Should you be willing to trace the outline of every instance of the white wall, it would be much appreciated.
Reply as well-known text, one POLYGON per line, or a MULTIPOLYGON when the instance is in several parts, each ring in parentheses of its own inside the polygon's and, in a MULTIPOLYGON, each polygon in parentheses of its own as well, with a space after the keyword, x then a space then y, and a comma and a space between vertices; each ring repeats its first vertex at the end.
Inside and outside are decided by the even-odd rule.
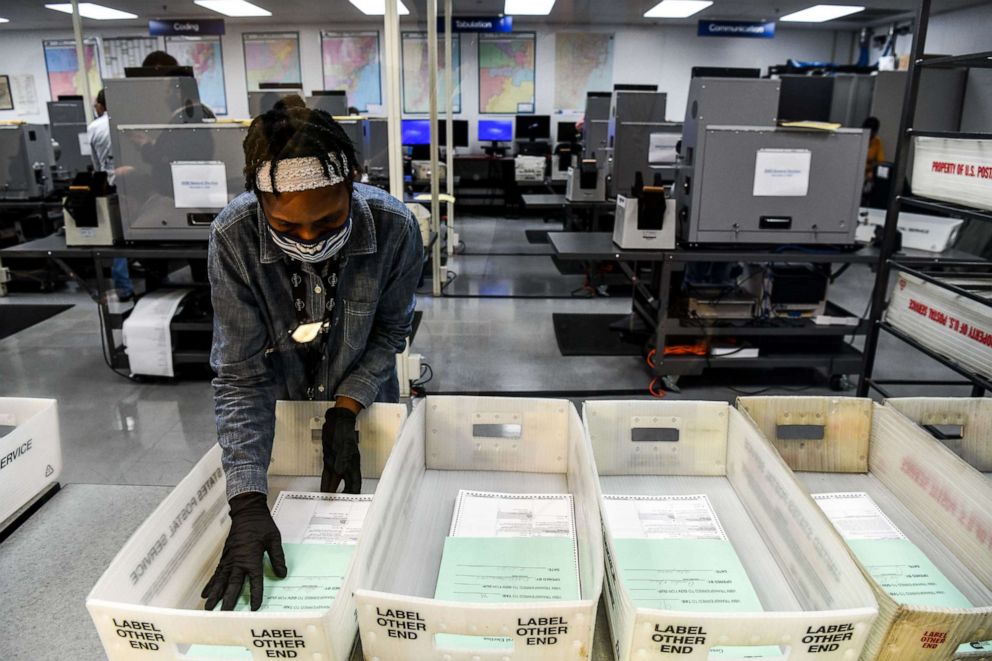
MULTIPOLYGON (((554 31, 593 30, 614 33, 614 83, 653 83, 668 94, 667 113, 669 120, 683 120, 691 66, 737 66, 766 68, 771 65, 784 63, 787 59, 848 61, 853 33, 779 27, 775 39, 700 38, 696 36, 696 27, 615 27, 593 28, 579 26, 572 28, 537 28, 536 77, 536 113, 554 114, 554 31)), ((17 111, 0 112, 0 119, 24 119, 29 121, 48 122, 45 107, 49 95, 41 39, 71 38, 71 32, 19 32, 3 28, 0 40, 0 74, 32 73, 35 77, 41 112, 34 116, 19 116, 17 111)), ((247 27, 229 24, 222 40, 229 117, 247 117, 247 104, 242 43, 242 32, 260 30, 257 26, 247 27)), ((478 108, 477 35, 463 33, 461 37, 462 87, 462 113, 457 117, 471 120, 470 131, 474 139, 478 108)), ((304 90, 322 89, 319 28, 307 26, 272 26, 266 31, 299 31, 304 90)), ((101 29, 100 36, 139 36, 140 29, 101 29)), ((369 25, 336 25, 334 31, 369 30, 369 25)), ((552 121, 577 119, 575 115, 561 115, 552 121)), ((518 22, 517 31, 528 31, 526 24, 518 22)), ((413 30, 413 26, 402 25, 403 30, 413 30)))

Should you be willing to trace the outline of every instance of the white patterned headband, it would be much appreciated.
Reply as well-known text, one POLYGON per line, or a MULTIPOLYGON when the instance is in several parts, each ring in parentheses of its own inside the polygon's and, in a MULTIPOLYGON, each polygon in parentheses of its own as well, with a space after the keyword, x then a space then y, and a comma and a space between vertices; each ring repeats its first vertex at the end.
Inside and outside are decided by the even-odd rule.
MULTIPOLYGON (((335 185, 344 181, 347 170, 347 159, 342 155, 328 153, 331 174, 329 177, 318 157, 300 157, 278 160, 275 177, 275 192, 291 192, 308 190, 335 185)), ((271 173, 272 161, 264 161, 256 173, 256 186, 259 191, 274 192, 271 173)))

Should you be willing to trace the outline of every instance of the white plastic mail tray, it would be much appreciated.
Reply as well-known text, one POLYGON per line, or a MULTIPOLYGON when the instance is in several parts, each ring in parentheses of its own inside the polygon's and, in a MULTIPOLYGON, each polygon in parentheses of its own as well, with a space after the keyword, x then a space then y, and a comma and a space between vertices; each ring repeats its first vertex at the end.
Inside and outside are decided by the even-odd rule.
MULTIPOLYGON (((895 328, 931 350, 983 376, 992 377, 992 315, 988 306, 900 270, 896 275, 885 312, 885 320, 895 328)), ((952 280, 954 274, 948 274, 949 283, 984 294, 984 290, 973 286, 979 283, 962 278, 952 280)))
MULTIPOLYGON (((87 597, 87 606, 109 658, 115 661, 156 659, 193 660, 187 653, 192 646, 240 647, 250 651, 255 661, 272 658, 271 649, 294 652, 303 660, 348 661, 357 628, 352 594, 358 574, 368 569, 369 548, 379 547, 388 531, 382 529, 383 522, 366 519, 347 574, 330 610, 301 612, 204 612, 200 593, 216 566, 230 526, 220 446, 215 445, 134 533, 87 597), (284 643, 288 638, 294 642, 291 648, 284 643)), ((270 508, 281 491, 318 491, 322 466, 320 431, 327 402, 278 402, 276 410, 276 432, 268 483, 270 508)), ((375 404, 359 415, 358 426, 362 455, 363 493, 374 493, 387 486, 379 478, 406 416, 406 407, 398 404, 375 404)))
POLYGON ((838 661, 858 659, 879 610, 871 590, 848 553, 842 539, 824 519, 776 452, 741 414, 725 402, 665 401, 586 401, 582 409, 585 428, 595 455, 602 495, 705 495, 739 558, 764 610, 741 612, 695 612, 637 607, 616 563, 616 537, 603 510, 607 553, 606 604, 618 658, 622 661, 729 658, 709 655, 711 648, 762 646, 780 647, 780 659, 838 661))
POLYGON ((992 399, 980 398, 922 398, 890 398, 885 401, 885 405, 895 409, 920 426, 969 464, 992 479, 992 399))
MULTIPOLYGON (((913 661, 946 660, 971 656, 957 652, 960 645, 992 639, 992 483, 937 443, 922 429, 891 407, 884 407, 868 399, 815 397, 741 397, 736 404, 774 446, 810 493, 865 492, 897 529, 933 562, 939 572, 974 606, 966 609, 908 605, 898 603, 861 567, 873 589, 881 610, 865 649, 862 660, 913 661)), ((987 652, 974 652, 977 657, 987 656, 987 652)))
POLYGON ((381 661, 587 661, 591 655, 596 614, 603 581, 603 546, 592 459, 577 411, 568 400, 437 396, 419 402, 410 415, 382 477, 382 485, 366 518, 388 532, 375 547, 368 547, 370 565, 382 570, 368 573, 356 593, 360 634, 365 659, 381 661), (445 539, 449 532, 456 496, 463 489, 509 493, 568 493, 573 495, 580 577, 581 600, 491 604, 444 601, 433 599, 445 539), (447 641, 437 642, 437 634, 511 638, 513 649, 452 648, 447 641), (532 630, 545 622, 555 635, 536 635, 532 630))
POLYGON ((62 468, 62 462, 57 403, 52 399, 0 398, 0 531, 2 531, 35 502, 53 485, 57 484, 62 468))

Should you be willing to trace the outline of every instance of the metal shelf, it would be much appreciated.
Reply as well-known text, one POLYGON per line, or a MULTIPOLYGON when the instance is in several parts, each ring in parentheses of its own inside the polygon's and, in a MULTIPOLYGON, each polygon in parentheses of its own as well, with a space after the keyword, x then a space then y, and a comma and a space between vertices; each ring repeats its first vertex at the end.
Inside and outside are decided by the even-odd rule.
POLYGON ((903 204, 920 208, 939 213, 943 213, 960 218, 992 222, 992 211, 983 210, 979 209, 931 199, 918 196, 897 196, 897 201, 903 204))
POLYGON ((992 51, 974 53, 954 56, 950 56, 931 58, 921 58, 916 61, 916 65, 925 68, 992 68, 992 51))
POLYGON ((845 344, 839 351, 818 353, 760 353, 757 358, 716 357, 696 356, 670 356, 656 361, 654 373, 661 376, 676 375, 696 375, 707 369, 734 369, 821 368, 828 370, 830 374, 858 374, 861 368, 862 353, 851 345, 845 344))
POLYGON ((887 322, 881 322, 880 327, 892 335, 898 338, 910 346, 952 370, 967 379, 973 386, 977 386, 985 390, 992 390, 992 380, 973 371, 954 360, 927 347, 887 322))
POLYGON ((992 139, 992 133, 940 131, 929 131, 925 130, 909 129, 908 131, 911 137, 925 137, 955 139, 969 139, 973 140, 992 139))
POLYGON ((210 351, 183 350, 179 350, 173 352, 173 360, 174 364, 209 364, 210 351))
MULTIPOLYGON (((681 336, 835 336, 860 335, 867 333, 869 326, 866 320, 860 318, 857 326, 822 326, 814 324, 810 318, 795 319, 781 318, 767 321, 764 325, 744 321, 738 324, 724 321, 719 326, 703 319, 690 321, 685 319, 668 318, 663 325, 666 334, 681 336)), ((828 304, 826 314, 830 316, 857 316, 833 304, 828 304)))

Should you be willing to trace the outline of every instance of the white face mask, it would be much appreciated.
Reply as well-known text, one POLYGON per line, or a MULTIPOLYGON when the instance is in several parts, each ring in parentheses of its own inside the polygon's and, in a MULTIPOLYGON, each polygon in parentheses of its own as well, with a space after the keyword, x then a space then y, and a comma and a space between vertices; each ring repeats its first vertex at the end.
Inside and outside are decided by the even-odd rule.
POLYGON ((338 254, 347 242, 350 236, 352 227, 352 220, 350 215, 342 226, 315 240, 307 241, 277 231, 266 223, 271 237, 278 247, 288 256, 299 261, 311 263, 320 263, 338 254))

